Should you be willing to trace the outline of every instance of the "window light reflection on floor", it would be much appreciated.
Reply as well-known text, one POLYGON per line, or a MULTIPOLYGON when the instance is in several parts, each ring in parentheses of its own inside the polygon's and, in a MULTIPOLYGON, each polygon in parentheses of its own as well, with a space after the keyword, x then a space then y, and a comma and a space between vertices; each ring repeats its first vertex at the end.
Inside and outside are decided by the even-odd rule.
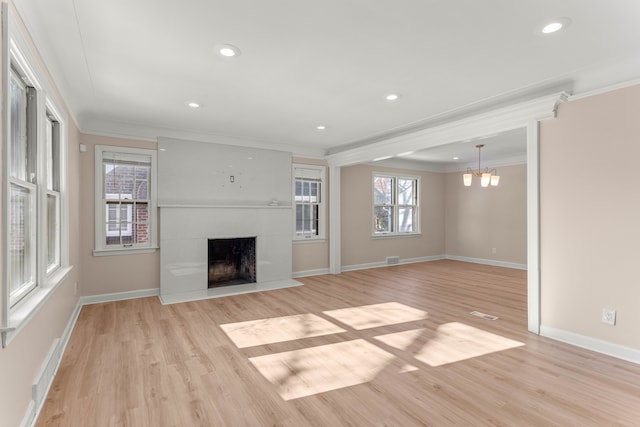
POLYGON ((313 314, 307 313, 296 315, 271 318, 226 324, 220 326, 227 335, 234 343, 238 348, 242 348, 294 340, 312 337, 335 334, 345 332, 345 330, 322 318, 313 314))
MULTIPOLYGON (((399 361, 397 356, 383 349, 383 344, 404 353, 402 360, 414 359, 430 366, 436 367, 473 358, 491 353, 524 346, 524 344, 459 322, 452 322, 437 326, 435 330, 422 328, 375 336, 369 339, 359 339, 248 358, 262 375, 274 385, 283 399, 290 400, 369 382, 390 366, 399 374, 416 371, 418 367, 399 361)), ((226 324, 220 326, 237 347, 243 348, 348 332, 336 324, 318 315, 308 313, 226 324)), ((427 319, 427 312, 396 302, 386 303, 324 311, 324 315, 331 317, 348 329, 360 330, 427 319)))
POLYGON ((431 366, 435 367, 517 347, 524 346, 524 343, 516 341, 458 322, 439 325, 435 333, 424 329, 417 329, 378 336, 374 338, 396 349, 407 350, 418 338, 426 342, 412 355, 418 360, 431 366))
POLYGON ((357 330, 367 329, 376 327, 385 326, 401 323, 426 319, 429 316, 427 312, 396 302, 390 302, 378 304, 325 311, 323 313, 357 330))
POLYGON ((393 360, 395 356, 362 339, 307 348, 299 350, 273 354, 250 358, 251 363, 259 370, 261 374, 277 387, 279 393, 284 400, 294 399, 364 383, 369 382, 393 360))

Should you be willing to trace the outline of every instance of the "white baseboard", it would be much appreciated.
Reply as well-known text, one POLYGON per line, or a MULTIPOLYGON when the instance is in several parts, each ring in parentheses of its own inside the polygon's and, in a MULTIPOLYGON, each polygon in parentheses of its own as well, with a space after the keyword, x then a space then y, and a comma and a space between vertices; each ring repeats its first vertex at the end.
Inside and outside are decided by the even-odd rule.
POLYGON ((110 302, 147 297, 156 296, 160 295, 160 288, 151 288, 153 289, 148 289, 105 294, 86 296, 81 297, 79 302, 81 306, 86 305, 99 303, 110 302))
POLYGON ((398 264, 388 264, 385 262, 381 262, 369 263, 346 266, 342 266, 341 271, 343 272, 359 270, 374 268, 387 267, 396 265, 416 263, 422 262, 433 261, 441 260, 446 258, 446 255, 434 255, 436 256, 417 257, 419 258, 400 259, 398 264))
POLYGON ((19 426, 20 427, 30 427, 34 425, 37 418, 37 415, 39 411, 36 410, 36 406, 33 400, 32 399, 29 403, 27 410, 24 417, 19 426))
POLYGON ((459 256, 451 255, 445 255, 446 259, 459 261, 480 264, 502 267, 523 270, 527 270, 527 264, 521 264, 501 261, 486 259, 476 258, 459 256))
POLYGON ((303 271, 293 272, 292 277, 295 278, 314 276, 321 275, 329 274, 330 272, 328 268, 323 268, 321 269, 307 270, 303 271))
POLYGON ((635 349, 598 339, 551 327, 540 325, 540 335, 549 338, 583 348, 600 353, 638 364, 640 364, 640 350, 635 349))

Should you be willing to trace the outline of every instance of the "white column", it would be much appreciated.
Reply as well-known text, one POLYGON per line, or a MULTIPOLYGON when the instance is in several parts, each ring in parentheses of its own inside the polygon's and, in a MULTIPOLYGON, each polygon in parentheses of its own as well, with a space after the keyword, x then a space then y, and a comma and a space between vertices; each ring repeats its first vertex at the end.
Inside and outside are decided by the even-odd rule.
POLYGON ((527 126, 527 251, 528 289, 528 330, 536 334, 540 334, 540 194, 539 171, 539 121, 530 121, 527 126))
POLYGON ((339 274, 341 271, 341 225, 340 214, 341 208, 340 203, 341 195, 340 188, 341 184, 340 177, 341 171, 340 167, 330 166, 329 169, 330 199, 329 226, 330 230, 329 235, 329 272, 332 274, 339 274))

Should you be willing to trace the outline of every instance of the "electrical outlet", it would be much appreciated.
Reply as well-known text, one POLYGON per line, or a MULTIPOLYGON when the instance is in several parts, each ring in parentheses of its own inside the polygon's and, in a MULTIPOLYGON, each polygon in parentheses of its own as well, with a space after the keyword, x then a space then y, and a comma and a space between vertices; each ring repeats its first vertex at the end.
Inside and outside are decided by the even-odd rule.
POLYGON ((616 319, 616 310, 611 309, 603 308, 602 313, 602 319, 601 319, 603 323, 611 325, 615 325, 616 319))
POLYGON ((78 283, 76 281, 74 284, 74 295, 78 295, 77 294, 78 283))
POLYGON ((492 254, 496 254, 497 252, 497 248, 492 248, 492 254))

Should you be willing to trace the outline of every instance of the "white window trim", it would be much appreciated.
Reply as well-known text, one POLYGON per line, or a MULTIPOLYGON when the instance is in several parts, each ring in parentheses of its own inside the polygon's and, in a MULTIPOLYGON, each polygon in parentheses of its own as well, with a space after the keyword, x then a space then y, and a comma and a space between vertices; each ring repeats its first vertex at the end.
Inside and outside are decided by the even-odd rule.
POLYGON ((158 225, 157 220, 157 150, 115 146, 95 145, 95 152, 95 247, 93 253, 94 256, 102 256, 131 254, 150 253, 154 252, 158 249, 157 236, 158 225), (148 207, 149 211, 149 245, 141 247, 122 247, 108 248, 104 243, 106 232, 104 229, 106 210, 103 205, 102 194, 104 182, 104 177, 102 172, 103 158, 103 152, 117 152, 117 153, 138 155, 151 157, 150 198, 148 207))
MULTIPOLYGON (((67 173, 67 116, 65 110, 61 108, 54 91, 46 78, 37 56, 23 31, 18 19, 7 3, 2 3, 2 92, 9 95, 10 64, 14 64, 26 77, 37 92, 37 150, 42 150, 44 145, 43 136, 45 132, 46 121, 39 118, 44 117, 47 109, 54 114, 60 126, 60 199, 60 265, 48 272, 45 246, 43 222, 46 218, 46 205, 41 202, 46 199, 46 184, 39 184, 36 196, 39 211, 34 222, 38 237, 36 257, 36 287, 14 305, 10 307, 9 262, 7 249, 3 252, 2 301, 0 308, 0 332, 2 336, 2 346, 7 347, 67 277, 73 268, 69 263, 69 223, 67 173)), ((2 194, 2 205, 5 210, 9 205, 10 172, 8 151, 10 128, 6 125, 3 129, 4 144, 2 149, 4 190, 2 194)), ((8 216, 5 211, 2 222, 3 232, 2 242, 4 249, 8 248, 8 216)), ((4 96, 2 121, 9 124, 10 106, 10 96, 4 96)), ((42 174, 46 166, 39 158, 38 165, 38 173, 42 174)))
POLYGON ((326 241, 326 224, 327 218, 325 197, 327 184, 326 179, 326 166, 294 163, 292 166, 292 204, 293 208, 292 221, 292 231, 294 243, 326 241), (295 189, 295 179, 301 177, 296 171, 302 169, 312 170, 320 173, 321 186, 320 187, 320 200, 318 212, 318 235, 306 237, 304 236, 298 236, 296 232, 296 212, 295 189))
MULTIPOLYGON (((371 184, 372 195, 371 214, 371 226, 372 238, 393 238, 418 236, 422 235, 421 228, 421 199, 420 195, 421 189, 420 176, 404 174, 396 174, 385 172, 374 172, 372 173, 371 184), (395 197, 397 202, 397 180, 400 179, 405 179, 416 180, 417 185, 416 200, 415 231, 407 232, 394 231, 392 232, 376 232, 375 229, 374 219, 375 215, 375 201, 373 198, 373 184, 376 177, 384 177, 393 178, 396 186, 396 190, 394 190, 395 197)), ((399 206, 405 206, 396 203, 388 206, 394 206, 394 221, 397 221, 398 209, 399 206)), ((394 224, 396 230, 398 229, 397 224, 394 224)))

